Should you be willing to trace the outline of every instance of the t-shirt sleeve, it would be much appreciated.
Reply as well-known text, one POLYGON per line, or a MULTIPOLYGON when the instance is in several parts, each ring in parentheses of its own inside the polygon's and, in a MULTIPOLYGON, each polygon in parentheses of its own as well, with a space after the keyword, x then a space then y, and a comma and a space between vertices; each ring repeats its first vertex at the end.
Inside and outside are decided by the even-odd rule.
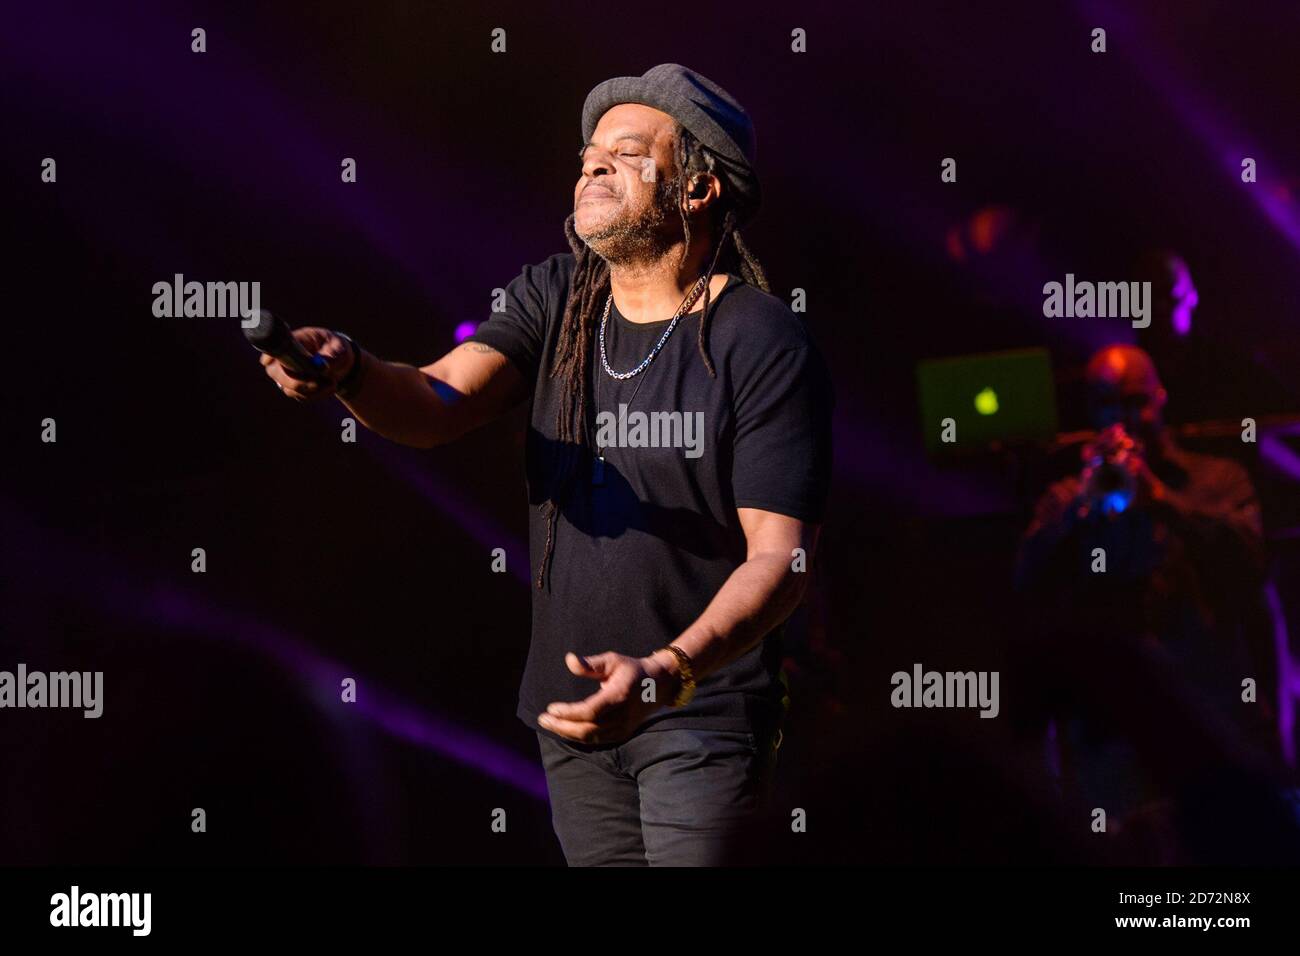
POLYGON ((484 344, 501 352, 517 367, 531 385, 535 383, 541 359, 551 301, 557 294, 557 285, 561 280, 561 265, 555 256, 540 264, 525 266, 519 275, 508 284, 504 291, 503 309, 492 313, 466 341, 484 344))
POLYGON ((826 366, 814 345, 805 344, 779 351, 737 390, 732 484, 736 506, 776 512, 811 523, 820 523, 824 519, 831 474, 831 424, 834 396, 826 366))

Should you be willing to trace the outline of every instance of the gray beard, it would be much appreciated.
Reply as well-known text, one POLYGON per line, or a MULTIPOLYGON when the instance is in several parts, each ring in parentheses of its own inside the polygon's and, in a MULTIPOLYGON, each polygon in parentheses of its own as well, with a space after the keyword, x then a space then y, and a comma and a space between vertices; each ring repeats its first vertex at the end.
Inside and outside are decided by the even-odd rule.
POLYGON ((677 240, 666 234, 663 227, 675 207, 679 193, 679 183, 675 179, 657 181, 653 203, 636 217, 617 220, 585 236, 579 233, 580 237, 590 249, 612 266, 651 262, 660 260, 677 240))

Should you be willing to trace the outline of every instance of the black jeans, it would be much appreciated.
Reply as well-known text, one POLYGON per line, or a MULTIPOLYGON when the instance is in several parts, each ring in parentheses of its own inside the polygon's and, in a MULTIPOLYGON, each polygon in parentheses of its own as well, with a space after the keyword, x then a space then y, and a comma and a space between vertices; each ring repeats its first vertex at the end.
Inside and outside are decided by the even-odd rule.
POLYGON ((726 864, 733 839, 769 796, 781 731, 735 731, 667 728, 642 732, 620 745, 588 746, 538 733, 550 798, 553 825, 569 866, 705 866, 726 864))

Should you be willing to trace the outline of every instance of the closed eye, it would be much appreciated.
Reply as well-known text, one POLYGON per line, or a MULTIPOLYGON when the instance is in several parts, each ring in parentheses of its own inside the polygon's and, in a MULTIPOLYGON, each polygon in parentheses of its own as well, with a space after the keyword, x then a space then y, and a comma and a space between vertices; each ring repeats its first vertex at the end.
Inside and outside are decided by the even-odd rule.
MULTIPOLYGON (((643 158, 649 155, 644 151, 634 151, 619 151, 616 155, 623 158, 632 159, 643 158)), ((578 149, 578 156, 580 163, 585 163, 586 159, 586 153, 590 147, 587 144, 578 149)))

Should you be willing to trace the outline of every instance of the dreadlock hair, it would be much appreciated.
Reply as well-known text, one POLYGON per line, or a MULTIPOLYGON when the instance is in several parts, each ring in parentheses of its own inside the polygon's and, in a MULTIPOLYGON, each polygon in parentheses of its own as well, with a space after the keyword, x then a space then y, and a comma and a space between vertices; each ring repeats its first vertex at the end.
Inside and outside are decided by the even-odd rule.
MULTIPOLYGON (((558 513, 588 455, 588 391, 595 332, 610 290, 610 265, 586 245, 575 230, 573 213, 564 221, 564 228, 575 262, 550 374, 564 383, 555 426, 562 457, 559 480, 554 479, 541 506, 547 513, 547 535, 534 586, 542 590, 553 553, 558 513)), ((708 348, 708 332, 711 319, 709 283, 718 267, 738 273, 744 281, 770 293, 766 273, 740 234, 735 201, 726 189, 711 221, 718 235, 704 280, 703 301, 697 341, 698 351, 711 378, 717 376, 708 348)), ((716 156, 680 124, 674 126, 674 154, 678 173, 676 202, 683 226, 683 265, 690 248, 691 234, 689 219, 683 209, 692 177, 700 173, 715 174, 725 180, 725 171, 717 170, 716 156)))

